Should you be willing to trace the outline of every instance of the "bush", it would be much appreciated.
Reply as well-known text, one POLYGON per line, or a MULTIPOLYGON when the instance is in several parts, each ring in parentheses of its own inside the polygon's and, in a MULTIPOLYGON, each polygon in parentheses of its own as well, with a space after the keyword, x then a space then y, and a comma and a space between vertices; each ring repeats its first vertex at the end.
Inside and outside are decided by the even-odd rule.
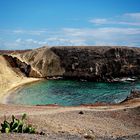
POLYGON ((33 128, 32 125, 27 125, 25 124, 25 120, 27 115, 25 114, 23 114, 21 119, 18 119, 14 117, 16 116, 12 115, 12 121, 10 122, 7 121, 5 117, 5 119, 3 123, 1 124, 1 128, 2 127, 0 131, 3 133, 8 133, 12 132, 21 133, 27 133, 32 134, 36 133, 34 126, 33 128))

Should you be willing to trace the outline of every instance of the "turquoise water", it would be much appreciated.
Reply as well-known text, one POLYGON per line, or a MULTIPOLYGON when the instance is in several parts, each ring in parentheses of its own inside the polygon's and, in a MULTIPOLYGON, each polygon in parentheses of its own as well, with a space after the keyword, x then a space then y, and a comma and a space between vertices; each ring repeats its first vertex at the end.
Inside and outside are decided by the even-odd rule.
POLYGON ((39 82, 25 86, 19 89, 13 94, 9 97, 9 103, 18 104, 36 105, 39 104, 57 104, 67 106, 76 106, 82 104, 91 104, 96 102, 100 102, 117 103, 125 99, 132 89, 140 89, 140 82, 134 82, 114 83, 105 83, 89 82, 85 82, 66 80, 47 80, 49 81, 45 81, 39 82))

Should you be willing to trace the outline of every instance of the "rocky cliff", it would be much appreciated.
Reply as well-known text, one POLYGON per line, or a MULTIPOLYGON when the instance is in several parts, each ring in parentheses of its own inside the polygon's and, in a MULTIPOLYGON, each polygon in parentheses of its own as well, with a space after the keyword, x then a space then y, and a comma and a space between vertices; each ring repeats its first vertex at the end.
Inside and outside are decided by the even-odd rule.
POLYGON ((38 75, 33 75, 35 74, 31 71, 29 75, 29 76, 36 77, 41 77, 45 78, 52 77, 63 76, 64 72, 64 68, 61 66, 60 57, 56 54, 50 49, 46 48, 48 47, 44 47, 42 48, 37 49, 30 51, 29 51, 25 53, 20 54, 17 56, 18 58, 19 59, 27 64, 31 65, 32 69, 33 69, 38 72, 38 75))
POLYGON ((37 49, 32 50, 18 55, 18 58, 25 62, 27 64, 31 66, 31 68, 35 70, 35 71, 31 71, 29 72, 29 76, 36 77, 46 77, 44 78, 52 77, 56 77, 60 76, 64 78, 73 79, 83 79, 95 81, 109 81, 115 79, 113 78, 134 77, 140 77, 140 48, 120 47, 106 47, 108 46, 100 47, 93 46, 89 47, 67 47, 69 46, 62 47, 58 46, 60 47, 55 47, 49 48, 45 47, 37 49), (36 70, 40 74, 36 74, 35 72, 36 70))
POLYGON ((3 56, 6 61, 7 61, 11 68, 13 68, 13 71, 17 72, 16 73, 21 75, 22 74, 24 76, 29 77, 33 76, 31 75, 34 74, 33 77, 39 77, 37 73, 32 67, 32 66, 26 63, 21 61, 21 60, 16 57, 11 56, 6 54, 3 55, 3 56))
POLYGON ((100 81, 110 79, 125 77, 139 76, 140 74, 140 49, 136 48, 118 47, 91 47, 77 48, 73 47, 69 48, 63 47, 61 48, 51 48, 52 51, 59 56, 61 64, 61 66, 65 69, 65 73, 62 75, 65 77, 69 77, 86 79, 96 81, 100 81))

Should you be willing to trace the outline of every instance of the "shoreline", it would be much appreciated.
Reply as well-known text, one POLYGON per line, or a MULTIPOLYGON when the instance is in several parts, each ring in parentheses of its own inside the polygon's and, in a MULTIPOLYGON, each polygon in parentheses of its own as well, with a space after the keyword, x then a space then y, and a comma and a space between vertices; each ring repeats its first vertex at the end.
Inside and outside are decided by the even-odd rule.
POLYGON ((12 91, 20 86, 23 86, 25 84, 34 82, 42 80, 43 79, 37 78, 29 78, 24 75, 20 70, 14 67, 11 67, 11 66, 7 61, 1 54, 0 56, 0 63, 1 61, 0 66, 0 103, 5 103, 6 97, 8 97, 9 94, 13 92, 12 91))
POLYGON ((30 78, 22 77, 24 78, 20 78, 22 79, 17 82, 13 84, 8 88, 4 89, 6 90, 4 91, 0 94, 0 103, 3 104, 8 104, 7 101, 8 97, 16 90, 21 87, 27 84, 38 82, 43 80, 45 79, 37 78, 30 78))
MULTIPOLYGON (((18 105, 18 104, 13 104, 9 102, 9 97, 12 96, 12 95, 14 92, 15 91, 29 84, 30 84, 41 81, 46 80, 43 78, 34 78, 22 77, 20 81, 19 83, 19 81, 15 83, 10 87, 6 89, 5 90, 2 95, 1 93, 0 96, 0 104, 13 105, 18 105)), ((102 107, 100 108, 113 107, 111 106, 115 107, 119 106, 124 105, 132 101, 133 105, 135 101, 137 105, 139 103, 138 107, 139 105, 140 107, 140 98, 137 98, 131 99, 127 101, 124 101, 129 97, 126 97, 126 99, 123 99, 125 100, 119 103, 110 103, 100 102, 89 104, 82 104, 75 106, 65 106, 57 104, 47 104, 41 105, 43 104, 39 105, 41 104, 33 105, 24 105, 20 104, 19 105, 26 106, 45 106, 49 107, 47 106, 54 107, 65 107, 63 108, 68 107, 66 108, 73 107, 96 107, 94 108, 98 107, 96 108, 100 107, 98 108, 102 107)), ((137 107, 136 105, 135 107, 137 107)), ((117 108, 116 109, 117 111, 117 108)))

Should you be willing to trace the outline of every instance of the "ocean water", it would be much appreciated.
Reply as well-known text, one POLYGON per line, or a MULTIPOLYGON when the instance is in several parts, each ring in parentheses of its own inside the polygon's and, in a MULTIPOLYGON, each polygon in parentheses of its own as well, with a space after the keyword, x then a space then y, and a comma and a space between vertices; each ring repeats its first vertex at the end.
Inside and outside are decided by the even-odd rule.
POLYGON ((125 99, 130 93, 131 89, 140 89, 140 82, 124 82, 116 83, 88 82, 77 81, 67 80, 45 80, 47 81, 43 81, 31 84, 25 86, 20 88, 10 95, 8 99, 8 102, 14 104, 38 105, 55 104, 57 104, 65 106, 75 106, 83 104, 91 104, 97 102, 118 103, 125 99))

